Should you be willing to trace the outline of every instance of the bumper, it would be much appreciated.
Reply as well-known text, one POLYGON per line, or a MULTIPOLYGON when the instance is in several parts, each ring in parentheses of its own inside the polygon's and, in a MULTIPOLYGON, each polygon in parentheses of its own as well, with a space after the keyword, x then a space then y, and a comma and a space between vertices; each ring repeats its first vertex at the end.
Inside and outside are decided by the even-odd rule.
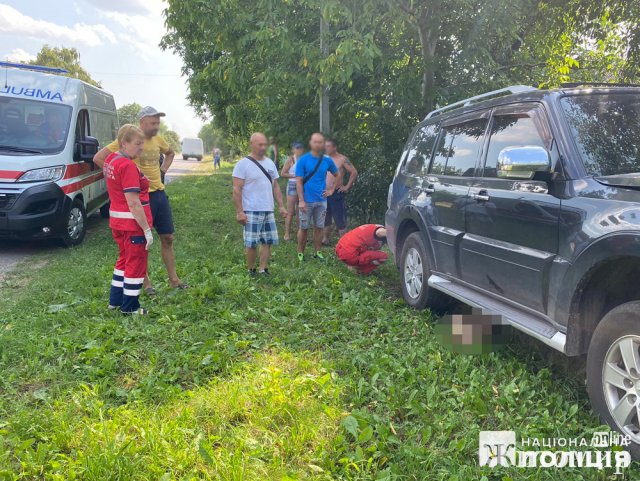
POLYGON ((396 229, 397 217, 395 212, 391 210, 387 210, 385 217, 385 226, 387 234, 387 244, 392 254, 397 266, 396 245, 396 229))
POLYGON ((59 234, 64 225, 64 213, 66 204, 70 200, 56 183, 48 183, 28 188, 20 193, 8 192, 0 189, 0 238, 30 239, 35 238, 54 237, 59 234))

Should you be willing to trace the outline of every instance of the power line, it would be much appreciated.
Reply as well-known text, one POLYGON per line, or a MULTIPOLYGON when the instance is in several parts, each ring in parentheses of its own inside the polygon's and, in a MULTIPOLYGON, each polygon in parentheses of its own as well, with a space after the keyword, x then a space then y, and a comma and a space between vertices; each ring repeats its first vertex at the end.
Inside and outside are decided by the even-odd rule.
POLYGON ((124 76, 147 77, 180 77, 183 75, 177 74, 155 74, 133 73, 125 73, 103 72, 91 72, 92 75, 120 76, 124 76))

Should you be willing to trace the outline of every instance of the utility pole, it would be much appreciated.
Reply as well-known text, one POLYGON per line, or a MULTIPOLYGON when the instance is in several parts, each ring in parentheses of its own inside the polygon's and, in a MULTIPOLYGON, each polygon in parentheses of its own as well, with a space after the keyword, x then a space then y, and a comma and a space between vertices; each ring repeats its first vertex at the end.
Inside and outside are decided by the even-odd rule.
MULTIPOLYGON (((324 133, 328 135, 331 131, 330 126, 329 95, 329 89, 327 85, 322 84, 320 87, 320 104, 319 108, 320 132, 324 133)), ((325 39, 326 33, 329 30, 321 11, 320 24, 320 47, 322 55, 326 58, 328 51, 325 39)))

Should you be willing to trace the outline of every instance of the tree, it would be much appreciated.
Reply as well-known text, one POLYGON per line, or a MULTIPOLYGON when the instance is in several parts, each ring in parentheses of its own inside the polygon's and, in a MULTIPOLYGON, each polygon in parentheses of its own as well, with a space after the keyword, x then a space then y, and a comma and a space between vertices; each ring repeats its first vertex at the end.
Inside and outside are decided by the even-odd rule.
POLYGON ((132 103, 130 104, 126 104, 117 109, 117 113, 119 121, 119 126, 127 124, 132 124, 137 126, 139 123, 137 116, 142 107, 137 103, 132 103))
POLYGON ((200 114, 215 114, 216 125, 224 131, 227 144, 236 150, 245 149, 249 134, 257 129, 278 137, 283 145, 295 139, 305 140, 318 126, 318 92, 328 84, 331 98, 332 135, 341 143, 341 150, 356 163, 362 175, 351 194, 351 210, 364 220, 381 219, 387 190, 405 140, 412 128, 431 108, 512 84, 556 86, 565 81, 638 80, 640 60, 640 2, 603 2, 599 0, 446 0, 251 0, 204 1, 198 0, 169 0, 165 15, 168 32, 160 45, 181 55, 189 85, 189 100, 200 114), (326 54, 320 51, 320 14, 328 26, 326 54))
POLYGON ((94 80, 84 68, 80 64, 80 54, 75 48, 57 47, 52 47, 48 45, 44 45, 33 61, 29 62, 30 65, 38 65, 64 69, 68 70, 67 77, 77 78, 95 86, 101 88, 100 82, 94 80))
POLYGON ((176 152, 181 152, 181 141, 178 133, 172 130, 167 130, 161 133, 162 137, 166 140, 170 147, 176 152))

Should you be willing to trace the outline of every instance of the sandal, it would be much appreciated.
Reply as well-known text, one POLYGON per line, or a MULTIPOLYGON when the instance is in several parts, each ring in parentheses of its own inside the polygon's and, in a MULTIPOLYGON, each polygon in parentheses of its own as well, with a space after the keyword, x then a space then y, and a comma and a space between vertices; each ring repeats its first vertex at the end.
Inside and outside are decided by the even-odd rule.
POLYGON ((157 292, 154 287, 148 287, 144 289, 145 293, 149 296, 152 297, 157 295, 157 292))
POLYGON ((188 289, 191 287, 187 284, 183 282, 182 282, 177 286, 173 287, 173 289, 181 290, 188 289))

